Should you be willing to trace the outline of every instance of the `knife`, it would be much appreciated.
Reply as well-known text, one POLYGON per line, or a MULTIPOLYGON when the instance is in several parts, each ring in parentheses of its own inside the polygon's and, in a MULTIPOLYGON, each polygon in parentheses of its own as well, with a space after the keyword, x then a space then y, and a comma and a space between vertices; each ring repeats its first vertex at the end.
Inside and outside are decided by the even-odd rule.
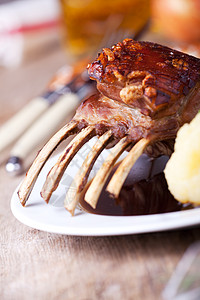
POLYGON ((47 91, 40 96, 33 99, 27 104, 16 114, 9 120, 0 127, 0 153, 4 150, 19 138, 37 119, 55 103, 64 92, 63 90, 68 85, 73 82, 74 78, 78 76, 79 71, 79 75, 85 68, 86 62, 81 61, 81 62, 73 67, 66 65, 57 71, 55 75, 48 84, 47 91))
POLYGON ((28 155, 43 141, 47 141, 56 131, 59 127, 65 120, 67 116, 75 110, 80 102, 87 96, 91 95, 94 91, 94 85, 92 81, 88 78, 88 82, 84 82, 81 86, 76 87, 77 82, 74 87, 76 88, 68 86, 62 89, 63 93, 55 103, 28 129, 16 143, 11 151, 10 156, 6 164, 6 169, 10 174, 15 175, 21 174, 24 170, 23 166, 23 162, 28 155))

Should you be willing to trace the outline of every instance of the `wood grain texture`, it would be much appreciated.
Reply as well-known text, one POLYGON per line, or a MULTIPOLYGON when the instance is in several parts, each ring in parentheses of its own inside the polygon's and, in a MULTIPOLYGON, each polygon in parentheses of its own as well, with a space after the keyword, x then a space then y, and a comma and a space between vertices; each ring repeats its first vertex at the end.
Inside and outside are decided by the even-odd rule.
MULTIPOLYGON (((161 299, 161 293, 179 260, 188 246, 200 238, 200 228, 158 233, 110 237, 81 237, 65 236, 38 231, 21 224, 12 216, 10 209, 10 199, 16 187, 21 181, 23 176, 15 178, 10 177, 5 171, 2 163, 0 169, 0 299, 12 300, 17 299, 23 300, 30 299, 93 300, 128 299, 146 299, 150 300, 161 299)), ((65 56, 59 47, 49 51, 46 56, 42 55, 14 70, 0 70, 0 88, 1 94, 0 103, 1 107, 0 118, 0 124, 13 114, 31 98, 41 92, 46 84, 53 74, 65 61, 65 56)), ((8 151, 1 156, 1 162, 5 161, 8 151)))

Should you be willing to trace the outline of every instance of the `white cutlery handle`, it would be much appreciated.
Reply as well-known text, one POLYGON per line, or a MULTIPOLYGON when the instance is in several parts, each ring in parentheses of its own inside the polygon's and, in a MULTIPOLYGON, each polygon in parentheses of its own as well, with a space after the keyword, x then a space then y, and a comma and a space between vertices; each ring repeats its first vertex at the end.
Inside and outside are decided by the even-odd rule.
POLYGON ((46 110, 49 105, 47 101, 43 98, 41 97, 37 97, 32 100, 21 110, 3 125, 0 128, 0 152, 2 151, 8 146, 12 143, 24 133, 27 128, 31 126, 34 121, 46 110))
POLYGON ((77 95, 72 93, 69 93, 62 96, 30 127, 18 141, 15 145, 11 152, 11 156, 16 156, 23 160, 29 154, 42 142, 46 142, 49 137, 55 133, 58 128, 68 115, 74 111, 78 105, 80 101, 77 95))

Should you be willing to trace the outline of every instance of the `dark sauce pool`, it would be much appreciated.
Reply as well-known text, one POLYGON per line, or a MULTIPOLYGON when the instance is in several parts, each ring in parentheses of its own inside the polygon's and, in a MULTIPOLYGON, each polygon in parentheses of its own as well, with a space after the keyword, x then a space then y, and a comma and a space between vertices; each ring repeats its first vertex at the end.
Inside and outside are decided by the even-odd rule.
MULTIPOLYGON (((144 215, 155 214, 178 211, 183 209, 183 205, 174 199, 174 198, 169 191, 167 185, 163 171, 168 160, 168 156, 162 156, 156 159, 149 158, 147 155, 143 154, 137 161, 129 174, 117 199, 112 198, 105 190, 106 184, 100 196, 96 209, 94 209, 84 201, 84 192, 80 203, 81 207, 85 210, 90 213, 103 215, 122 216, 144 215)), ((117 167, 116 166, 109 177, 110 179, 117 167)))

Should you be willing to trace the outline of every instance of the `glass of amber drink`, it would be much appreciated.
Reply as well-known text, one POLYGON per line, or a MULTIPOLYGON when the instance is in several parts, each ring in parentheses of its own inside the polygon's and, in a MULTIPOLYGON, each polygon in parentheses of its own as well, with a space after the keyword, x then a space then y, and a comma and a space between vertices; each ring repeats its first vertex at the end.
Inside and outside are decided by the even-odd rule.
POLYGON ((64 45, 67 52, 74 60, 79 59, 89 55, 97 50, 102 46, 106 46, 106 41, 113 32, 120 30, 127 34, 124 37, 132 37, 144 27, 148 20, 149 16, 149 0, 60 0, 63 16, 64 40, 64 45), (105 45, 101 44, 104 40, 105 45))

